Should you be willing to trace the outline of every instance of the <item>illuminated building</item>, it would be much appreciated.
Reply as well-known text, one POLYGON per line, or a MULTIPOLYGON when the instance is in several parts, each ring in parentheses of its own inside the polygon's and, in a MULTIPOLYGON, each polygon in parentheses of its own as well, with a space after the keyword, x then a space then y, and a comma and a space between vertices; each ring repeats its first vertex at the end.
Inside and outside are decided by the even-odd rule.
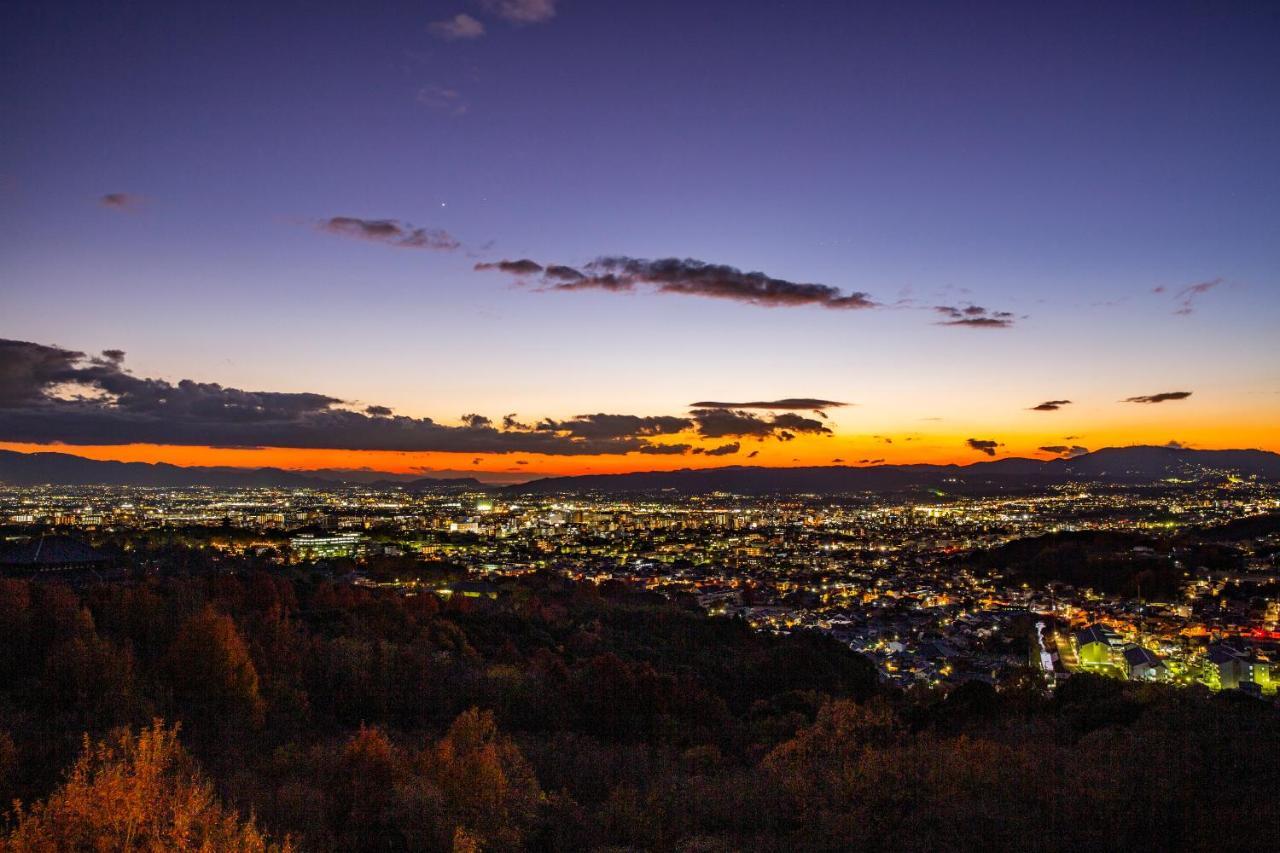
POLYGON ((1156 680, 1162 678, 1167 674, 1167 670, 1160 658, 1151 651, 1138 645, 1132 645, 1124 649, 1123 659, 1127 675, 1131 680, 1156 680))
POLYGON ((1079 662, 1083 666, 1101 666, 1114 664, 1116 652, 1121 644, 1120 638, 1110 628, 1096 623, 1078 631, 1074 638, 1079 662))
POLYGON ((360 533, 338 533, 321 536, 310 534, 301 534, 290 539, 290 546, 296 559, 302 560, 360 556, 365 550, 365 536, 360 533))

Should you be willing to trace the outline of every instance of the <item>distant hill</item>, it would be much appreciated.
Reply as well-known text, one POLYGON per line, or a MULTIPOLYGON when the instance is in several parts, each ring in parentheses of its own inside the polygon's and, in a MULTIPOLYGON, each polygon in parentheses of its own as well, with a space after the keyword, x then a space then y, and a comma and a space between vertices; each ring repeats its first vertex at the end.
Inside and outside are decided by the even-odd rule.
MULTIPOLYGON (((171 487, 205 486, 227 488, 255 487, 298 488, 331 488, 346 481, 341 472, 319 471, 305 473, 270 467, 257 468, 179 466, 163 463, 122 462, 93 460, 64 453, 21 453, 0 450, 0 483, 11 485, 105 485, 171 487)), ((403 488, 410 491, 430 491, 483 489, 483 485, 473 478, 443 479, 419 478, 407 481, 388 479, 364 484, 374 488, 403 488)))
MULTIPOLYGON (((1068 460, 1003 459, 966 465, 885 465, 862 467, 838 466, 783 468, 737 466, 621 474, 547 478, 504 488, 508 493, 531 494, 574 492, 635 493, 670 491, 689 494, 723 491, 741 494, 883 492, 920 488, 969 493, 1044 487, 1079 479, 1129 484, 1151 483, 1170 478, 1190 480, 1236 474, 1280 481, 1280 454, 1256 450, 1193 450, 1148 446, 1103 449, 1068 460)), ((429 491, 481 490, 499 488, 468 477, 453 479, 425 478, 406 480, 394 476, 374 481, 366 471, 348 479, 341 471, 298 472, 275 468, 189 467, 160 463, 98 461, 63 453, 20 453, 0 450, 0 483, 15 485, 94 485, 327 488, 352 480, 371 488, 429 491)))
POLYGON ((600 492, 623 493, 670 491, 692 494, 722 491, 742 494, 879 492, 923 488, 970 493, 1049 486, 1079 479, 1126 484, 1145 484, 1173 478, 1191 480, 1235 474, 1280 481, 1280 454, 1257 450, 1195 450, 1150 446, 1103 449, 1071 459, 1042 460, 1013 458, 962 465, 885 465, 862 467, 840 466, 780 468, 734 466, 708 469, 684 469, 676 471, 547 478, 507 488, 516 493, 600 492))

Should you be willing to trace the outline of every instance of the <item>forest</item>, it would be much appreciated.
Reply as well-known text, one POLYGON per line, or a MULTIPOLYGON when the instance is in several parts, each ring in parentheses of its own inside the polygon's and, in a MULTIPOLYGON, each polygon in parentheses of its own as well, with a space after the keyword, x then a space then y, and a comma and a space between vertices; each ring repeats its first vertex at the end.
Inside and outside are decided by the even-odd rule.
POLYGON ((575 584, 543 574, 509 582, 497 599, 450 598, 334 583, 322 572, 244 565, 233 572, 187 572, 80 586, 21 579, 0 580, 0 799, 6 806, 0 851, 81 849, 730 851, 1027 849, 1032 850, 1255 849, 1280 842, 1273 797, 1280 784, 1280 720, 1274 707, 1251 698, 1074 676, 1051 691, 1029 670, 994 686, 974 680, 952 689, 902 693, 879 685, 871 663, 827 637, 803 633, 775 636, 621 584, 575 584))

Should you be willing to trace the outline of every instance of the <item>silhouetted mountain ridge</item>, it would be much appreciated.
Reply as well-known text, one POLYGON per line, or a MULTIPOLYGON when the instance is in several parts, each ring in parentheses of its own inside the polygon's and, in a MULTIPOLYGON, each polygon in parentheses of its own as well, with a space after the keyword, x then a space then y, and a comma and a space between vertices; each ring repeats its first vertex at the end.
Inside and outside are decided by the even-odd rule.
POLYGON ((972 492, 1055 485, 1081 479, 1139 485, 1173 478, 1191 480, 1230 473, 1273 480, 1280 479, 1280 454, 1258 450, 1199 450, 1153 446, 1103 448, 1071 459, 1041 460, 1015 457, 965 465, 938 465, 930 464, 777 468, 738 466, 705 469, 549 478, 507 488, 522 493, 582 492, 593 491, 619 493, 675 490, 682 493, 731 492, 745 494, 792 493, 836 493, 930 488, 972 492))
MULTIPOLYGON (((293 488, 330 488, 350 481, 337 471, 300 472, 271 467, 256 468, 181 466, 164 463, 101 461, 58 452, 24 453, 0 450, 0 483, 11 485, 100 485, 174 487, 204 486, 226 488, 257 487, 293 488)), ((407 481, 388 479, 362 484, 372 488, 401 488, 411 491, 481 489, 486 487, 473 478, 441 479, 420 478, 407 481)))
MULTIPOLYGON (((1174 478, 1192 480, 1229 473, 1280 481, 1280 454, 1258 450, 1197 450, 1152 446, 1104 448, 1072 459, 1040 460, 1014 457, 964 465, 927 464, 780 468, 742 466, 548 478, 504 488, 516 494, 593 491, 619 493, 669 491, 693 494, 720 491, 748 494, 789 493, 835 493, 926 488, 973 492, 1049 486, 1081 479, 1138 485, 1174 478)), ((347 481, 340 471, 299 472, 276 468, 190 467, 159 463, 98 461, 63 453, 20 453, 0 450, 0 483, 15 485, 120 485, 174 487, 201 486, 224 487, 330 488, 347 481)), ((368 480, 364 473, 365 487, 414 491, 498 489, 468 477, 454 479, 368 480)))

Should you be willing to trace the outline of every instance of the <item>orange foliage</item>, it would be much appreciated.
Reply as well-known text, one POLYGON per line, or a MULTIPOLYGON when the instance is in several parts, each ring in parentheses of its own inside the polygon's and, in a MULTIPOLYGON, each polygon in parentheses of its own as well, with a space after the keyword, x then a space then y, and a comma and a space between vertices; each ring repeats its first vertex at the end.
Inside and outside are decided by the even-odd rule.
POLYGON ((251 821, 242 821, 218 801, 208 780, 201 774, 177 740, 177 727, 169 728, 158 720, 135 736, 127 730, 108 740, 92 743, 86 738, 82 753, 63 784, 47 800, 24 811, 19 803, 12 831, 0 841, 0 851, 7 853, 41 853, 63 850, 182 851, 236 850, 241 851, 290 850, 287 840, 282 848, 268 843, 251 821))
POLYGON ((455 849, 468 849, 467 844, 504 849, 519 847, 525 829, 535 820, 543 795, 532 769, 512 740, 499 732, 492 713, 472 708, 458 716, 443 739, 424 755, 425 771, 442 792, 449 820, 458 828, 465 828, 460 836, 455 828, 455 849))
POLYGON ((168 673, 177 698, 193 718, 210 718, 253 727, 261 725, 266 705, 259 692, 259 677, 246 644, 232 619, 207 606, 185 622, 168 653, 168 673))
POLYGON ((900 732, 892 711, 881 703, 860 704, 847 700, 835 700, 822 705, 814 723, 798 732, 794 738, 779 745, 765 758, 764 767, 778 777, 784 789, 800 804, 825 797, 837 800, 848 797, 855 786, 864 749, 870 746, 884 746, 893 741, 900 732))

